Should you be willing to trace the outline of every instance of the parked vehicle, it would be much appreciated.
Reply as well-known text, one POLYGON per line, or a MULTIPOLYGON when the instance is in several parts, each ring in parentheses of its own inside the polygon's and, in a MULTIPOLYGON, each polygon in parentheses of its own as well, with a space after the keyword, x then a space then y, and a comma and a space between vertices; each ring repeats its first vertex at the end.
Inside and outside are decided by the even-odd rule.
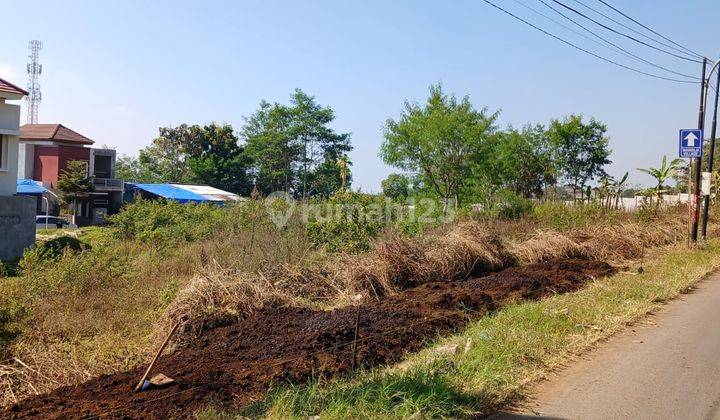
POLYGON ((36 228, 61 229, 76 229, 78 226, 69 222, 61 217, 53 216, 36 216, 36 228))

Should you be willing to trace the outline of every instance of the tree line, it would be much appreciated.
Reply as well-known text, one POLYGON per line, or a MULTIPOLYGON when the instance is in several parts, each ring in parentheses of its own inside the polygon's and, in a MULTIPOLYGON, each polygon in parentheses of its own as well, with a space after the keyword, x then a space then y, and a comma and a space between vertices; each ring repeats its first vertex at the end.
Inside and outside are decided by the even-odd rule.
POLYGON ((299 198, 314 196, 328 196, 340 188, 341 182, 351 183, 348 154, 352 149, 350 133, 337 133, 329 126, 336 117, 332 108, 318 104, 314 97, 297 88, 291 95, 289 104, 262 102, 258 110, 245 120, 245 124, 236 132, 230 124, 186 125, 160 128, 158 137, 148 146, 141 150, 138 157, 122 156, 116 163, 117 177, 130 181, 149 183, 201 183, 246 196, 255 188, 265 194, 280 190, 289 192, 299 198))
POLYGON ((467 96, 460 98, 445 93, 440 85, 430 86, 429 96, 424 104, 406 102, 399 119, 387 119, 380 156, 388 164, 405 172, 391 175, 381 183, 384 194, 393 198, 402 198, 415 194, 430 194, 442 199, 445 209, 452 203, 459 206, 469 201, 480 202, 502 191, 510 191, 525 198, 542 197, 562 184, 570 186, 574 197, 582 196, 592 181, 607 176, 604 166, 610 163, 610 152, 606 125, 594 119, 585 120, 582 115, 571 115, 564 118, 551 120, 548 126, 539 125, 527 125, 520 129, 511 127, 501 131, 496 123, 500 111, 491 112, 486 108, 477 109, 467 96))
MULTIPOLYGON (((570 186, 573 196, 582 196, 592 181, 606 177, 604 166, 610 162, 606 125, 594 119, 585 120, 580 114, 551 120, 548 126, 539 124, 501 130, 497 123, 499 112, 475 107, 467 96, 460 98, 445 93, 441 85, 433 85, 424 104, 406 102, 400 116, 386 121, 383 132, 384 140, 379 154, 384 162, 403 171, 386 178, 382 184, 384 194, 394 199, 403 199, 411 195, 433 196, 443 200, 444 206, 476 203, 503 191, 526 197, 542 197, 566 185, 570 186)), ((299 198, 331 195, 343 186, 349 186, 352 180, 348 155, 353 150, 350 133, 338 133, 329 126, 335 119, 334 109, 319 104, 314 97, 296 88, 287 104, 263 102, 237 132, 230 124, 186 125, 159 128, 159 135, 135 157, 121 156, 116 165, 117 176, 126 180, 145 182, 201 183, 247 196, 255 188, 265 195, 275 191, 287 191, 299 198)))

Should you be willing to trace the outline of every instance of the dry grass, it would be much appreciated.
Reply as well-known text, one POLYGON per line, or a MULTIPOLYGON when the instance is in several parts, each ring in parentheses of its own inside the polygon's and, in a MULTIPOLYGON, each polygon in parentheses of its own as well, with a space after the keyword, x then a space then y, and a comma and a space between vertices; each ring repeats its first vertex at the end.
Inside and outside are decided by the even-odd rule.
POLYGON ((131 368, 143 363, 172 325, 180 319, 186 319, 176 343, 185 342, 208 328, 242 318, 267 305, 289 305, 328 309, 350 304, 358 293, 375 300, 429 281, 460 279, 517 264, 527 264, 558 257, 585 257, 621 262, 641 257, 648 248, 682 241, 684 228, 672 213, 651 223, 623 220, 622 224, 599 223, 595 226, 551 230, 528 221, 517 221, 519 234, 513 237, 512 224, 506 221, 499 227, 474 221, 463 221, 422 237, 408 238, 389 232, 374 243, 370 252, 357 255, 331 255, 310 246, 300 221, 294 221, 282 231, 267 223, 252 223, 252 227, 217 233, 205 239, 170 250, 159 250, 128 241, 94 247, 92 255, 69 257, 58 264, 13 280, 3 280, 0 284, 0 306, 6 297, 8 305, 17 305, 30 314, 21 326, 25 333, 0 355, 0 359, 15 356, 25 364, 12 360, 0 365, 0 397, 4 403, 63 385, 76 383, 95 375, 131 368))

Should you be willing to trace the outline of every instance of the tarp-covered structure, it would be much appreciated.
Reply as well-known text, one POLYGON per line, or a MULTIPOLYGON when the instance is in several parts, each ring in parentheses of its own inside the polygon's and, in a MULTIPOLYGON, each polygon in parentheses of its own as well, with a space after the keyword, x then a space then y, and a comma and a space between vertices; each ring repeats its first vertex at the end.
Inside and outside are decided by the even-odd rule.
POLYGON ((215 203, 220 204, 230 201, 240 201, 241 199, 238 195, 211 187, 206 186, 175 184, 159 184, 137 183, 131 183, 125 182, 125 201, 132 201, 138 195, 148 199, 153 199, 162 198, 175 201, 181 203, 215 203))

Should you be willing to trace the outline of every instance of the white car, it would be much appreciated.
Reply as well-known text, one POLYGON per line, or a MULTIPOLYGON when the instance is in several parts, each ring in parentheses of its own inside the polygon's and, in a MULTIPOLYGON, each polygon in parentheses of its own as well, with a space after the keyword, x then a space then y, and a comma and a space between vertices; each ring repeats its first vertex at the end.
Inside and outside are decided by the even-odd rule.
POLYGON ((60 217, 54 216, 36 216, 36 228, 61 229, 76 229, 77 225, 70 223, 66 220, 60 217))

